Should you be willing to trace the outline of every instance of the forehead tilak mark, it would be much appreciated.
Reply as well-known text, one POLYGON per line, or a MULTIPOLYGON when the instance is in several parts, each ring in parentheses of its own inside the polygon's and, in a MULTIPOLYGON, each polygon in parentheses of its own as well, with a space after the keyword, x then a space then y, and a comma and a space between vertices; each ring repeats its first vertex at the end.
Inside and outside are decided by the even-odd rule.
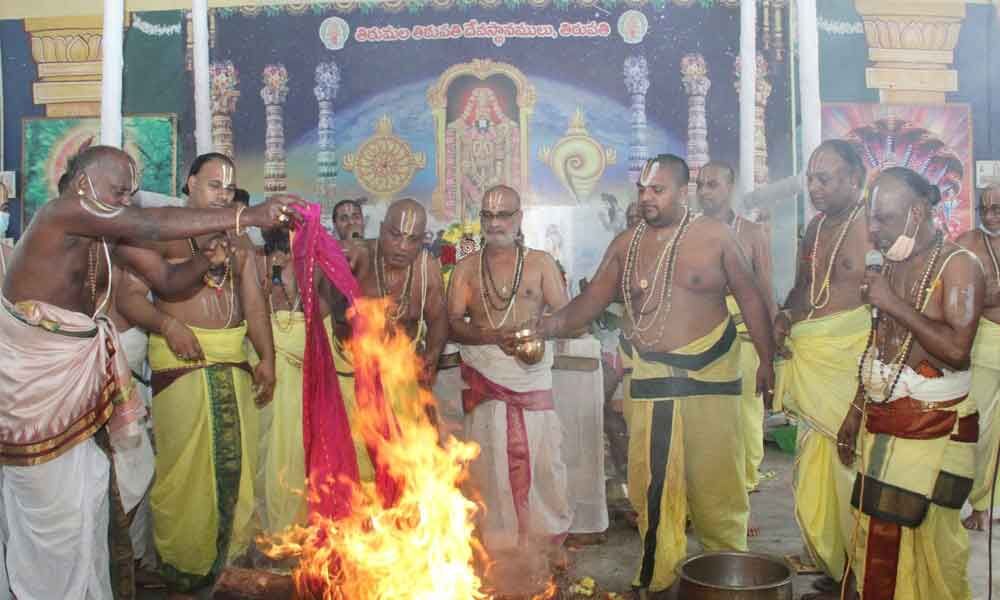
POLYGON ((640 175, 640 184, 647 187, 654 176, 656 175, 660 167, 660 163, 652 160, 647 162, 640 175))

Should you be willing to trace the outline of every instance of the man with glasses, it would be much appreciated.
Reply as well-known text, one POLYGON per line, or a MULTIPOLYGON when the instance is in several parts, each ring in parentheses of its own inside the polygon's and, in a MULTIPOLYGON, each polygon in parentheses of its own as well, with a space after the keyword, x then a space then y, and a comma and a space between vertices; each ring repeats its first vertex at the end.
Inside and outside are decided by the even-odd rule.
POLYGON ((480 445, 481 454, 471 467, 471 480, 482 496, 486 510, 480 514, 480 528, 486 548, 493 557, 506 552, 523 554, 525 546, 545 547, 553 569, 565 563, 561 545, 573 518, 567 499, 567 471, 560 454, 561 426, 553 406, 552 391, 553 344, 546 343, 541 357, 528 357, 536 362, 526 362, 516 355, 517 341, 515 334, 523 323, 564 306, 569 301, 556 262, 548 253, 524 247, 521 238, 522 213, 519 192, 502 184, 485 191, 480 213, 484 247, 461 260, 454 269, 448 293, 448 316, 453 340, 461 344, 462 376, 467 388, 463 393, 466 437, 480 445))
POLYGON ((978 408, 980 419, 980 435, 977 447, 975 480, 969 499, 974 511, 962 522, 966 529, 980 532, 987 528, 988 510, 996 504, 996 497, 991 498, 991 491, 997 478, 997 459, 1000 442, 1000 423, 997 418, 997 410, 1000 405, 1000 265, 997 258, 1000 233, 1000 185, 992 184, 982 192, 978 208, 980 219, 979 230, 970 230, 957 239, 959 244, 976 254, 985 269, 986 287, 983 310, 972 351, 972 382, 970 395, 978 408))

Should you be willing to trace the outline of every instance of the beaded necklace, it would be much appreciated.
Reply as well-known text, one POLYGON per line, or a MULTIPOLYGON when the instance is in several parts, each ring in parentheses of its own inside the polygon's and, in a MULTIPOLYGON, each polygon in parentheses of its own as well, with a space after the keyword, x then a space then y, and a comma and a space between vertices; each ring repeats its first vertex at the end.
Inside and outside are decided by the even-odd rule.
MULTIPOLYGON (((283 327, 279 318, 278 318, 274 309, 272 295, 268 293, 268 301, 271 313, 274 315, 275 324, 281 333, 287 332, 291 329, 296 313, 299 309, 301 301, 301 294, 298 288, 296 290, 294 303, 291 301, 283 284, 277 285, 281 290, 286 302, 290 307, 290 315, 286 324, 283 327)), ((273 269, 273 260, 268 258, 273 269)), ((273 294, 273 284, 272 286, 272 292, 273 294)))
MULTIPOLYGON (((889 332, 883 331, 883 335, 879 335, 881 329, 889 329, 888 319, 884 317, 877 321, 873 321, 864 353, 859 364, 858 377, 864 386, 867 397, 871 397, 874 377, 875 359, 879 356, 886 354, 889 332), (865 376, 866 365, 868 374, 865 376)), ((935 269, 943 247, 943 235, 938 231, 928 263, 923 272, 911 288, 909 295, 913 300, 912 305, 919 313, 924 311, 930 298, 930 275, 935 269)), ((883 383, 880 394, 884 402, 890 400, 912 349, 913 333, 909 330, 903 342, 899 347, 893 359, 888 363, 891 376, 883 383)), ((890 283, 894 264, 889 264, 886 270, 886 276, 890 283)))
MULTIPOLYGON (((225 270, 222 278, 217 281, 207 271, 203 277, 203 282, 210 288, 214 289, 217 296, 222 295, 227 279, 229 284, 228 313, 226 324, 224 328, 228 329, 232 325, 232 320, 235 314, 235 293, 231 268, 231 261, 228 257, 225 263, 225 270)), ((191 249, 192 256, 196 256, 197 248, 194 239, 188 238, 189 245, 191 249)))
POLYGON ((811 276, 809 298, 811 308, 810 312, 824 308, 830 300, 830 280, 836 260, 847 233, 857 216, 865 205, 859 202, 854 208, 841 229, 828 263, 823 282, 818 293, 815 291, 817 255, 821 231, 827 217, 825 213, 821 216, 814 239, 810 268, 811 276))
POLYGON ((647 228, 645 221, 635 227, 627 252, 621 282, 626 314, 632 326, 631 334, 624 334, 627 340, 637 339, 646 346, 655 346, 662 338, 666 324, 658 320, 662 309, 668 315, 672 307, 672 289, 677 257, 677 249, 690 226, 698 217, 692 217, 689 209, 685 207, 685 212, 677 229, 672 238, 664 247, 655 265, 651 284, 643 285, 646 279, 639 279, 639 285, 641 289, 651 288, 637 314, 634 310, 631 283, 632 279, 638 279, 638 256, 642 238, 647 228), (665 261, 667 266, 660 287, 660 292, 658 301, 645 325, 641 324, 644 316, 650 315, 649 305, 653 298, 654 291, 665 261), (644 339, 643 334, 659 322, 660 324, 656 338, 651 340, 644 339))
MULTIPOLYGON (((209 287, 215 290, 217 294, 221 294, 228 278, 231 280, 231 273, 230 258, 226 259, 224 272, 221 278, 217 280, 212 276, 210 271, 203 274, 203 282, 209 287)), ((188 238, 189 245, 191 250, 192 257, 196 256, 198 248, 195 242, 192 238, 188 238)))
POLYGON ((506 286, 501 290, 499 290, 494 280, 489 262, 486 258, 485 252, 481 253, 480 264, 480 271, 486 274, 490 286, 486 290, 486 297, 494 311, 502 311, 507 310, 513 301, 520 283, 523 266, 523 248, 520 244, 516 244, 516 265, 512 280, 512 291, 510 295, 505 298, 502 292, 506 290, 506 286), (497 306, 493 301, 494 294, 500 300, 501 305, 497 306))
POLYGON ((994 276, 996 281, 1000 281, 1000 263, 997 258, 996 253, 990 241, 990 237, 985 232, 981 232, 982 237, 992 263, 994 270, 994 276))
MULTIPOLYGON (((397 307, 394 313, 388 314, 390 321, 394 323, 398 322, 408 311, 410 300, 413 275, 413 267, 412 262, 408 265, 404 283, 401 293, 396 303, 397 307)), ((386 297, 388 294, 388 288, 386 284, 386 278, 384 270, 384 260, 381 253, 379 242, 377 240, 375 244, 376 276, 376 281, 378 292, 380 297, 386 297)), ((395 299, 390 296, 390 301, 395 299)))
MULTIPOLYGON (((488 320, 493 330, 497 330, 504 326, 511 315, 515 310, 516 298, 523 276, 524 250, 521 244, 516 244, 516 253, 515 269, 513 277, 511 295, 505 300, 506 306, 497 309, 493 303, 486 285, 486 280, 484 273, 488 274, 489 270, 485 245, 480 252, 479 285, 482 304, 488 320), (499 323, 494 323, 491 308, 498 311, 505 311, 499 323)), ((494 283, 495 294, 502 300, 505 298, 496 291, 494 283)), ((488 280, 493 284, 491 275, 488 280)))

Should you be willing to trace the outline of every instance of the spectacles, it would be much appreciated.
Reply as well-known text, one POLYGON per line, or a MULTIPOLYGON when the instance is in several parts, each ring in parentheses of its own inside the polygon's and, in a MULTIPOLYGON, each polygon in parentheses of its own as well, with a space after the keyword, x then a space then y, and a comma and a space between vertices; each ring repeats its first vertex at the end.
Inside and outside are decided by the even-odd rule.
POLYGON ((508 220, 512 218, 520 212, 520 209, 512 211, 505 211, 493 213, 493 212, 482 210, 479 211, 479 216, 481 219, 486 221, 495 219, 500 220, 508 220))
POLYGON ((989 215, 995 217, 1000 217, 1000 204, 994 204, 989 206, 985 206, 979 205, 979 211, 980 215, 989 215))

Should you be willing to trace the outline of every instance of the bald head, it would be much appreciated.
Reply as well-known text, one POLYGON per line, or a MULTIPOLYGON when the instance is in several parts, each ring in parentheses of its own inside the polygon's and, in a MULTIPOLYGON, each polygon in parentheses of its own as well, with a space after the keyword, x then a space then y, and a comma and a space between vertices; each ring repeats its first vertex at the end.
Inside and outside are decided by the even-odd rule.
POLYGON ((515 243, 521 228, 522 217, 520 196, 516 190, 506 185, 497 185, 486 191, 483 197, 480 213, 481 227, 486 243, 498 246, 510 246, 515 243))
POLYGON ((138 189, 139 183, 135 162, 129 155, 120 149, 108 146, 91 146, 82 151, 68 161, 66 173, 60 178, 59 189, 60 197, 78 198, 85 209, 97 216, 110 217, 117 215, 124 207, 130 205, 132 196, 138 189))
POLYGON ((426 227, 427 218, 425 208, 418 202, 410 197, 393 202, 388 208, 380 229, 380 234, 378 243, 387 265, 396 268, 404 267, 412 263, 417 257, 422 246, 426 227))

